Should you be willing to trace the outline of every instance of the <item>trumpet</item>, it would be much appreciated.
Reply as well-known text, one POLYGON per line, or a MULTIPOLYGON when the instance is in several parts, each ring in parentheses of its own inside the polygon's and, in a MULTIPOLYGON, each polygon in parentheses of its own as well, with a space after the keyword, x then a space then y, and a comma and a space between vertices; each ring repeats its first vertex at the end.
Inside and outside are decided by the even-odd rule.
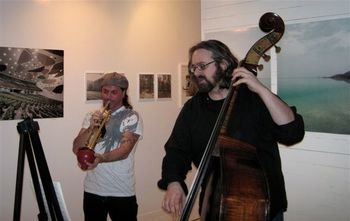
POLYGON ((93 163, 95 159, 94 153, 95 155, 95 153, 94 149, 99 139, 99 138, 103 136, 105 132, 105 126, 109 120, 111 114, 109 108, 109 104, 110 102, 108 101, 101 111, 102 117, 101 121, 98 127, 93 128, 88 136, 86 146, 80 147, 77 153, 77 159, 82 170, 86 170, 88 167, 87 163, 93 163))

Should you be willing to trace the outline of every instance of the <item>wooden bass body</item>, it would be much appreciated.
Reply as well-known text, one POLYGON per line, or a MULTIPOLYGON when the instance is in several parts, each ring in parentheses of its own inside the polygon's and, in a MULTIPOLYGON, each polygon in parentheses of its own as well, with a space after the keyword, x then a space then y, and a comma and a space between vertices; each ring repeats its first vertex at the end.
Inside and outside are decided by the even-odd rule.
POLYGON ((220 159, 228 159, 221 162, 221 181, 222 189, 221 204, 220 221, 263 221, 268 220, 269 208, 269 201, 268 184, 262 168, 259 162, 256 152, 256 148, 253 146, 226 136, 221 136, 217 139, 220 144, 220 159))

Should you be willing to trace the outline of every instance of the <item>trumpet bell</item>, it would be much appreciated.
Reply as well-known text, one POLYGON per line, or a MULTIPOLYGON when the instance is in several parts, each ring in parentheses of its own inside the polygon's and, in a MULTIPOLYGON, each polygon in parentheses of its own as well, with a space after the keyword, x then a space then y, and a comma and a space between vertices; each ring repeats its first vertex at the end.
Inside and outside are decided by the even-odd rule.
POLYGON ((87 170, 88 166, 87 163, 93 163, 95 159, 94 153, 95 154, 94 150, 90 149, 87 147, 82 147, 84 148, 80 148, 77 153, 77 160, 81 169, 83 170, 87 170))

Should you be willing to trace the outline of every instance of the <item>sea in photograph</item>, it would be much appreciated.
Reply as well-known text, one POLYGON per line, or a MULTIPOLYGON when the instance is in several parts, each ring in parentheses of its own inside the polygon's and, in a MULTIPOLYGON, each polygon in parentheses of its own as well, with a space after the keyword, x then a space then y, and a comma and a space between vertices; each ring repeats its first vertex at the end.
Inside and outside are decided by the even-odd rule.
POLYGON ((340 134, 350 134, 350 84, 344 81, 321 77, 313 77, 311 78, 301 77, 299 78, 278 78, 278 95, 287 102, 290 106, 296 106, 298 111, 304 118, 306 132, 307 131, 340 134))

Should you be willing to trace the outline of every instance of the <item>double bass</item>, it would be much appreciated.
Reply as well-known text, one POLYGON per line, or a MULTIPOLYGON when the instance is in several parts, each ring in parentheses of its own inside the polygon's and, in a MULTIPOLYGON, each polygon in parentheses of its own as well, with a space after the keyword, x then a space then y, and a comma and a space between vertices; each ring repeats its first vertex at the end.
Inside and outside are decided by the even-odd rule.
MULTIPOLYGON (((219 214, 219 221, 264 221, 269 220, 270 199, 268 182, 257 156, 256 148, 250 144, 241 141, 228 136, 226 129, 229 121, 238 91, 238 87, 234 87, 230 84, 228 92, 217 119, 193 181, 181 214, 177 221, 188 221, 194 202, 203 183, 205 180, 206 186, 205 195, 204 199, 210 194, 216 194, 220 199, 220 208, 208 208, 210 207, 205 200, 203 202, 201 216, 201 220, 211 221, 210 217, 206 217, 206 210, 217 210, 219 214), (213 190, 210 186, 214 178, 211 172, 212 157, 215 149, 219 150, 220 162, 220 169, 219 192, 213 190)), ((257 69, 261 70, 262 66, 258 64, 261 57, 267 62, 270 58, 266 53, 270 48, 275 47, 277 54, 281 49, 275 45, 282 38, 284 31, 284 22, 276 13, 269 12, 262 15, 259 21, 259 26, 262 31, 268 33, 257 41, 249 50, 245 57, 239 64, 257 75, 257 69)))

